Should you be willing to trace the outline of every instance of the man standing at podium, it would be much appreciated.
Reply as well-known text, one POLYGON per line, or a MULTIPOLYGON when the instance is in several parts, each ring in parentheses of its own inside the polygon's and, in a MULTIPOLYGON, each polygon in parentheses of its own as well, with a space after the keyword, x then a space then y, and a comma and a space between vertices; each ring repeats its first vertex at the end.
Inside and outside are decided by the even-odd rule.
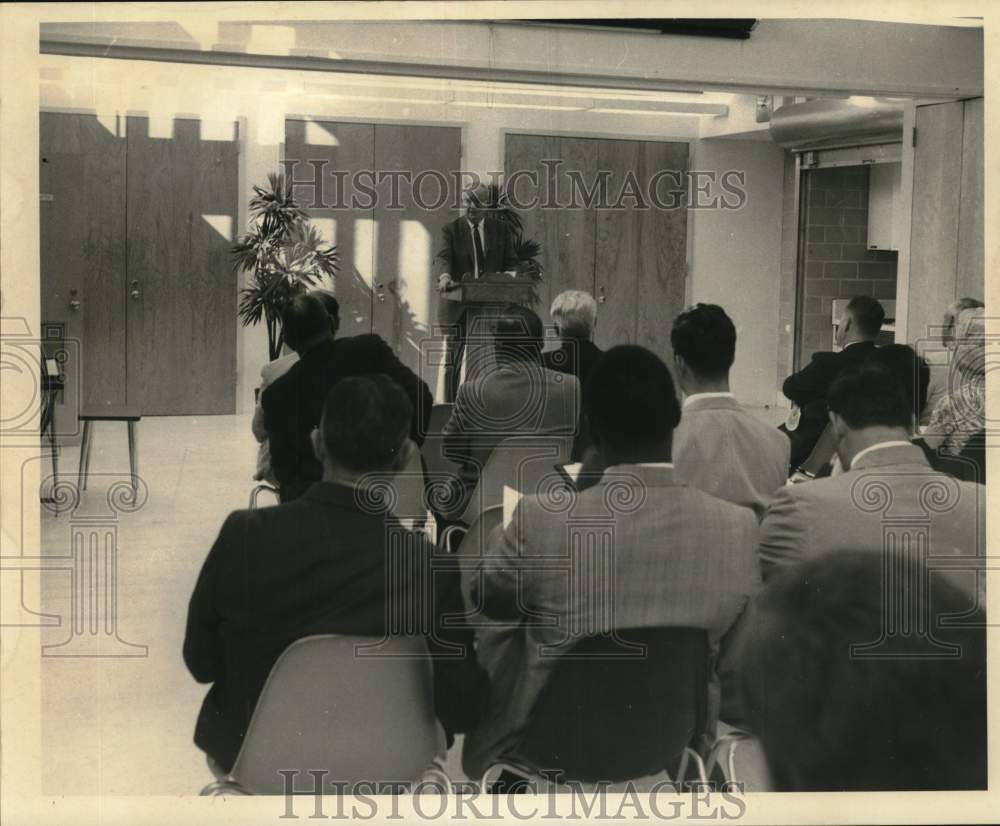
POLYGON ((465 215, 447 224, 443 229, 442 245, 435 259, 438 268, 438 289, 441 294, 438 313, 439 323, 445 327, 446 341, 445 387, 446 401, 454 401, 459 383, 462 360, 469 334, 489 338, 491 331, 476 322, 487 315, 491 305, 470 305, 446 299, 444 293, 457 289, 462 283, 478 279, 488 274, 503 272, 513 277, 517 272, 518 263, 511 234, 506 224, 489 215, 490 192, 487 184, 479 184, 465 193, 465 215))

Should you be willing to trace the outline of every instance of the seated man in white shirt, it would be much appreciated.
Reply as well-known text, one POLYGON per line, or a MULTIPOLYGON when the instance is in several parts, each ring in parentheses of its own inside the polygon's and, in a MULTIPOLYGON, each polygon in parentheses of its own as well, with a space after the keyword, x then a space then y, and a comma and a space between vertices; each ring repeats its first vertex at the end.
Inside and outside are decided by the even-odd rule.
POLYGON ((898 547, 924 548, 939 569, 972 594, 981 588, 983 573, 970 570, 985 551, 985 487, 956 479, 932 469, 920 447, 910 442, 913 413, 912 403, 895 373, 883 364, 867 363, 838 377, 826 396, 838 455, 845 470, 842 474, 779 489, 762 522, 759 552, 765 581, 776 569, 822 553, 847 548, 885 554, 898 547))
POLYGON ((685 394, 681 421, 674 434, 673 455, 677 476, 685 482, 715 496, 752 509, 761 519, 776 490, 786 482, 791 444, 785 435, 761 421, 741 406, 730 391, 729 373, 734 361, 737 336, 735 326, 721 306, 700 303, 682 312, 675 320, 671 333, 676 378, 685 394))

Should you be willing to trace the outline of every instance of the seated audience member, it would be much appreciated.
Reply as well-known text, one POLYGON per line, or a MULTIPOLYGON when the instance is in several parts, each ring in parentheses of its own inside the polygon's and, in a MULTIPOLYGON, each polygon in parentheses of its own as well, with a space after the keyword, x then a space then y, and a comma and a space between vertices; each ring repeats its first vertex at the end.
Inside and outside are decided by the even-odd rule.
POLYGON ((950 372, 949 385, 932 412, 923 436, 929 445, 943 453, 959 455, 970 441, 980 437, 985 428, 985 320, 983 307, 960 311, 955 323, 953 351, 950 372))
POLYGON ((597 305, 592 295, 586 292, 577 290, 567 290, 556 296, 551 305, 550 313, 561 341, 559 349, 544 353, 542 357, 544 366, 549 369, 573 375, 585 386, 587 376, 602 352, 592 341, 597 315, 597 305))
MULTIPOLYGON (((920 447, 911 444, 913 409, 894 373, 883 364, 869 363, 841 375, 831 387, 827 397, 838 457, 845 471, 841 474, 779 489, 761 524, 760 555, 765 580, 779 568, 828 551, 846 548, 881 553, 890 539, 885 532, 913 534, 912 542, 925 542, 931 556, 974 556, 985 551, 985 505, 982 486, 956 480, 932 469, 920 447)), ((975 573, 955 574, 963 585, 975 590, 975 573)))
POLYGON ((575 435, 577 428, 580 395, 578 379, 544 368, 540 356, 543 340, 543 324, 534 312, 522 306, 509 305, 497 319, 494 336, 495 367, 484 375, 460 386, 450 418, 443 428, 443 454, 460 465, 459 487, 444 515, 453 518, 462 513, 478 481, 480 472, 495 447, 505 439, 516 436, 539 435, 575 435))
POLYGON ((748 727, 760 739, 775 791, 799 792, 834 791, 912 791, 986 789, 987 779, 987 747, 985 617, 978 611, 957 627, 939 621, 946 615, 964 614, 971 608, 968 595, 912 556, 897 560, 897 576, 885 582, 881 557, 866 550, 848 550, 817 556, 774 577, 753 600, 735 646, 748 727), (906 612, 914 633, 886 633, 886 599, 906 612), (908 587, 915 591, 894 596, 885 592, 908 587), (928 633, 920 633, 920 614, 925 615, 928 633))
MULTIPOLYGON (((575 376, 579 380, 582 392, 590 371, 602 352, 592 341, 593 332, 596 325, 597 305, 592 295, 584 291, 568 290, 556 296, 551 305, 550 313, 561 340, 559 349, 541 354, 545 368, 575 376)), ((573 444, 572 461, 580 461, 590 442, 582 426, 573 444)))
MULTIPOLYGON (((278 378, 286 373, 299 357, 297 353, 292 350, 265 364, 261 369, 261 379, 252 422, 252 431, 259 444, 257 466, 254 476, 255 481, 265 481, 277 486, 277 481, 272 470, 266 425, 261 401, 264 390, 278 378)), ((329 290, 318 289, 311 292, 324 304, 329 316, 332 334, 335 336, 339 326, 339 302, 329 290)))
POLYGON ((794 471, 806 460, 827 424, 826 393, 833 381, 847 368, 861 364, 875 347, 874 342, 881 328, 885 314, 882 306, 876 299, 866 296, 855 296, 848 304, 837 329, 836 342, 842 349, 838 352, 816 352, 807 366, 787 378, 783 384, 783 394, 796 405, 798 421, 794 421, 796 410, 788 423, 780 428, 786 432, 791 440, 790 470, 794 471))
POLYGON ((921 426, 926 426, 933 411, 942 397, 948 393, 950 370, 950 362, 954 344, 956 319, 965 310, 983 308, 984 304, 979 300, 969 297, 963 297, 950 304, 944 313, 941 337, 941 343, 945 349, 929 349, 925 354, 931 373, 927 402, 920 422, 921 426))
POLYGON ((784 435, 743 409, 730 391, 729 372, 734 361, 737 336, 733 323, 721 307, 710 304, 698 304, 679 315, 674 322, 671 334, 676 376, 685 396, 681 421, 673 436, 673 459, 678 478, 708 493, 739 505, 751 508, 761 517, 775 491, 787 481, 790 448, 789 441, 784 435))
POLYGON ((373 374, 340 380, 327 395, 318 428, 310 435, 323 476, 294 501, 259 510, 234 512, 227 518, 203 566, 190 601, 183 652, 188 669, 198 682, 212 683, 198 718, 194 742, 206 751, 216 771, 229 772, 236 757, 263 684, 280 654, 294 641, 315 634, 347 634, 381 636, 412 628, 425 629, 432 654, 445 642, 464 646, 468 656, 435 660, 435 698, 439 718, 448 732, 463 731, 476 720, 483 687, 472 649, 472 634, 467 628, 440 627, 440 615, 463 611, 457 572, 431 571, 433 548, 422 535, 406 531, 390 512, 373 505, 372 493, 364 491, 366 474, 397 472, 417 448, 408 438, 413 407, 400 387, 385 375, 373 374), (391 548, 401 548, 420 564, 392 565, 391 548))
POLYGON ((310 432, 317 426, 324 401, 330 389, 344 377, 383 372, 401 386, 414 409, 410 436, 419 445, 422 441, 433 400, 427 385, 399 360, 393 351, 379 336, 372 334, 336 339, 331 328, 330 318, 322 303, 314 295, 304 294, 294 297, 283 315, 283 332, 286 342, 299 356, 299 360, 261 394, 261 398, 274 474, 279 484, 281 500, 287 502, 299 496, 322 475, 322 467, 314 455, 310 441, 310 432))
POLYGON ((462 766, 471 777, 479 776, 492 761, 515 744, 552 669, 555 657, 548 645, 564 651, 585 635, 639 627, 689 627, 707 629, 714 644, 726 632, 760 584, 756 554, 757 522, 752 512, 678 482, 671 461, 672 435, 681 415, 669 369, 656 355, 636 345, 613 347, 600 358, 590 376, 583 401, 594 444, 584 471, 595 482, 573 496, 571 503, 556 507, 543 496, 522 497, 509 523, 491 534, 472 587, 472 602, 501 624, 481 631, 476 654, 490 677, 492 701, 481 726, 465 737, 462 766), (608 543, 606 557, 597 562, 589 553, 588 533, 607 530, 594 524, 594 519, 613 519, 613 532, 597 539, 608 543))

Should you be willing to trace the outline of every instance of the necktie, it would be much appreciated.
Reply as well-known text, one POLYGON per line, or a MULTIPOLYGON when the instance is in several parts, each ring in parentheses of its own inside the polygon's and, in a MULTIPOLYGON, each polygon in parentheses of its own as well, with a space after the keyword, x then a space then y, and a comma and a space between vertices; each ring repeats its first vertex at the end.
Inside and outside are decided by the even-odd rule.
POLYGON ((483 274, 485 267, 485 258, 482 240, 480 235, 482 223, 476 223, 473 227, 473 232, 474 247, 476 258, 476 268, 475 277, 478 278, 483 274))

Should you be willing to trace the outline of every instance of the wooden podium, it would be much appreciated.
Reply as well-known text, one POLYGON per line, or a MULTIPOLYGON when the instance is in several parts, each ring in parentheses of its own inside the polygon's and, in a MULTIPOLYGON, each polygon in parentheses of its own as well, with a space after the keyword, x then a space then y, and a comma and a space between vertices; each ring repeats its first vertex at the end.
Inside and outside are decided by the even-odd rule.
POLYGON ((502 273, 487 273, 480 278, 462 282, 455 287, 442 293, 442 299, 469 304, 490 305, 529 304, 534 301, 534 279, 522 277, 515 277, 502 273))

